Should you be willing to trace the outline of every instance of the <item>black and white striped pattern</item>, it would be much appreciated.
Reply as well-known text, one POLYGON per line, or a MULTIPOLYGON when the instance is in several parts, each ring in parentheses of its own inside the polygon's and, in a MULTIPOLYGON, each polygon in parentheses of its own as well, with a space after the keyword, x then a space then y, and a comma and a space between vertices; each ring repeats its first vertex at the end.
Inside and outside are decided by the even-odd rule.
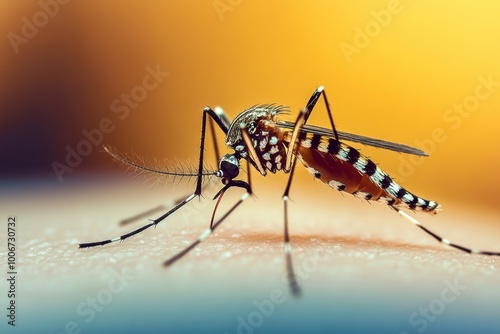
MULTIPOLYGON (((414 210, 432 213, 437 213, 439 206, 436 202, 423 199, 409 192, 398 184, 387 174, 383 171, 371 160, 363 155, 357 150, 345 144, 334 139, 334 138, 311 133, 301 132, 299 136, 300 145, 305 148, 316 150, 323 153, 327 153, 333 155, 338 159, 348 163, 355 167, 357 171, 361 174, 367 175, 375 184, 387 193, 390 197, 382 196, 377 201, 395 207, 405 207, 414 210)), ((335 180, 332 180, 327 184, 335 189, 342 191, 346 186, 335 180)), ((371 199, 372 195, 367 193, 360 192, 356 192, 352 195, 369 200, 371 199)))
POLYGON ((417 220, 407 214, 403 211, 398 209, 394 209, 399 214, 403 217, 407 219, 425 232, 431 236, 439 242, 451 247, 470 254, 478 254, 490 256, 500 256, 500 252, 496 252, 486 251, 474 249, 467 247, 462 246, 440 236, 436 234, 424 226, 420 224, 417 220))
POLYGON ((286 153, 284 146, 279 142, 278 137, 280 135, 279 130, 270 123, 266 125, 264 121, 264 124, 259 124, 259 131, 252 135, 253 145, 262 164, 265 168, 273 173, 281 170, 285 167, 286 153))

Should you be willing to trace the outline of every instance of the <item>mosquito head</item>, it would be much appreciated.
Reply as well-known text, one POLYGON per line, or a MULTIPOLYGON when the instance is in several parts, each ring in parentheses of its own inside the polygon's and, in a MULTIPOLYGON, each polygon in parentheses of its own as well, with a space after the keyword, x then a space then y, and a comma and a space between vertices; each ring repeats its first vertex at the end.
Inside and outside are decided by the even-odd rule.
POLYGON ((219 163, 219 168, 222 173, 222 179, 223 183, 227 183, 226 182, 231 180, 238 176, 239 172, 239 166, 240 168, 239 160, 236 156, 235 154, 225 154, 221 159, 219 163))

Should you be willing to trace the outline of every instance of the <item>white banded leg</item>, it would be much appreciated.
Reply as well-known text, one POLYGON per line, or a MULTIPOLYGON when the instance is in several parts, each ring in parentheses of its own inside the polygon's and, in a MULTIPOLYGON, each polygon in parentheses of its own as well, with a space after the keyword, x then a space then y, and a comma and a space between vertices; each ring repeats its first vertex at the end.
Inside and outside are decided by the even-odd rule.
POLYGON ((297 297, 301 295, 301 289, 299 285, 293 268, 292 255, 292 250, 289 237, 288 224, 288 204, 289 196, 283 196, 284 206, 284 216, 285 214, 284 221, 285 219, 284 226, 284 249, 286 261, 287 277, 292 294, 297 297))
POLYGON ((466 247, 456 244, 452 242, 447 239, 441 237, 428 229, 422 225, 415 219, 400 209, 392 207, 399 214, 417 226, 435 239, 441 243, 470 254, 479 254, 491 256, 500 256, 500 252, 496 252, 477 250, 466 247))
POLYGON ((290 171, 290 175, 285 190, 283 197, 284 207, 284 248, 286 259, 288 281, 293 295, 299 296, 301 292, 293 267, 292 258, 292 251, 289 238, 288 223, 288 208, 289 194, 296 164, 296 152, 298 148, 296 144, 297 139, 302 126, 306 123, 321 95, 323 96, 333 133, 338 142, 338 136, 336 131, 326 95, 322 86, 319 86, 313 93, 306 106, 300 113, 296 120, 292 133, 287 155, 285 166, 285 171, 290 171))
MULTIPOLYGON (((209 122, 215 122, 223 132, 227 134, 228 129, 226 125, 227 119, 219 113, 219 114, 214 111, 209 107, 205 107, 202 114, 202 125, 200 143, 200 149, 198 171, 196 175, 197 179, 196 188, 193 194, 181 201, 170 210, 162 216, 139 228, 121 236, 96 242, 80 243, 78 248, 87 248, 105 245, 113 242, 122 241, 143 231, 153 226, 155 226, 197 196, 201 196, 202 192, 202 179, 205 175, 203 173, 204 152, 207 117, 207 113, 211 117, 209 122)), ((115 158, 125 163, 129 163, 127 160, 122 158, 105 147, 105 150, 115 158)), ((131 164, 138 168, 142 168, 148 171, 148 168, 131 162, 131 164)), ((179 176, 179 177, 188 175, 187 174, 177 173, 169 173, 170 175, 179 176)), ((212 175, 219 176, 217 172, 212 175)))
POLYGON ((141 227, 126 234, 110 239, 95 242, 83 243, 79 243, 79 248, 88 248, 92 247, 105 245, 112 242, 123 241, 128 238, 133 236, 151 227, 156 225, 163 220, 196 197, 197 195, 193 193, 173 208, 166 213, 160 217, 141 227))

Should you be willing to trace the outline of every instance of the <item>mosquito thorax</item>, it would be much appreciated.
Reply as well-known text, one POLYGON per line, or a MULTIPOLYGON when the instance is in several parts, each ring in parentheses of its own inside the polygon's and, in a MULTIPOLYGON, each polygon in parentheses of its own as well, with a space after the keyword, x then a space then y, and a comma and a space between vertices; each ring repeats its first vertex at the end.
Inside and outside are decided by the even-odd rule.
POLYGON ((222 174, 221 178, 223 179, 223 184, 227 181, 231 180, 238 176, 239 172, 240 165, 239 162, 239 158, 234 154, 225 154, 221 159, 219 163, 219 169, 222 174))
POLYGON ((265 175, 265 170, 275 173, 283 168, 286 157, 286 152, 281 139, 284 131, 277 126, 277 116, 281 114, 286 114, 289 112, 287 107, 281 105, 265 104, 253 106, 243 111, 235 118, 229 127, 226 137, 226 145, 235 151, 234 155, 237 160, 242 159, 248 159, 249 154, 247 144, 242 135, 242 128, 246 131, 250 137, 251 145, 255 151, 254 156, 249 158, 254 161, 258 159, 262 167, 260 171, 262 175, 265 175))

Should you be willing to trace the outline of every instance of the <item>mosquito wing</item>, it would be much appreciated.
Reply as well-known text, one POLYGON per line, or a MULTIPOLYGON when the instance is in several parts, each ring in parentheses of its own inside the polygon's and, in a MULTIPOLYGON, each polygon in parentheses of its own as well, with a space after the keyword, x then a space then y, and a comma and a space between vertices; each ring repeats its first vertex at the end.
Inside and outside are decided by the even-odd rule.
MULTIPOLYGON (((340 131, 337 130, 338 135, 339 139, 347 141, 355 142, 379 148, 381 148, 398 152, 411 154, 419 156, 429 156, 425 152, 417 148, 401 144, 391 142, 387 141, 340 131)), ((302 126, 302 131, 330 137, 334 137, 334 132, 330 129, 320 127, 306 124, 302 126)), ((289 129, 293 129, 296 123, 285 121, 277 121, 278 126, 289 129)))

